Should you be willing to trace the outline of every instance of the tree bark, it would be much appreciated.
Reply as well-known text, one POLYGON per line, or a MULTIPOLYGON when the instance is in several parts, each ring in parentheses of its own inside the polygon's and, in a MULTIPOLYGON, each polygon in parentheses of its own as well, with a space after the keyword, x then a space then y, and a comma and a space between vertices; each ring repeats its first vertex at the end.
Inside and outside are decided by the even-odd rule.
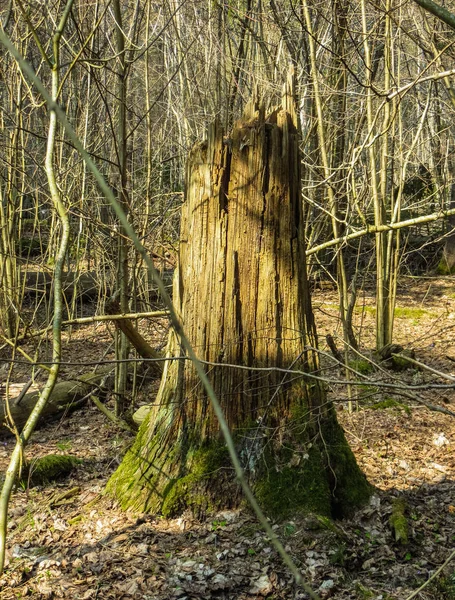
MULTIPOLYGON (((310 375, 318 370, 317 341, 306 274, 303 209, 300 194, 300 164, 295 113, 288 99, 266 119, 263 106, 251 100, 228 140, 217 122, 209 128, 207 141, 195 145, 189 156, 186 181, 186 200, 182 213, 180 252, 173 294, 187 334, 200 359, 207 362, 207 372, 225 413, 244 469, 260 503, 271 514, 311 510, 325 514, 345 514, 367 499, 370 489, 349 448, 321 385, 310 375), (277 369, 297 369, 301 374, 287 374, 277 369)), ((198 515, 240 503, 240 494, 214 412, 190 362, 185 359, 175 332, 170 332, 167 354, 177 360, 166 361, 157 401, 141 427, 135 443, 108 484, 108 491, 117 496, 124 508, 172 515, 189 508, 198 515)))

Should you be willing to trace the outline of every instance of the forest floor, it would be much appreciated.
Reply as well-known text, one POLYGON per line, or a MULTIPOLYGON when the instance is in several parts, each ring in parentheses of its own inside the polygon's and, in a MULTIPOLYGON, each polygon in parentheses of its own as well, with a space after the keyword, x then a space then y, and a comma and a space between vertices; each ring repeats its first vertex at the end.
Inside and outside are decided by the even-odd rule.
MULTIPOLYGON (((10 502, 7 569, 0 579, 0 600, 24 598, 125 599, 301 599, 309 597, 297 587, 255 518, 247 510, 222 512, 201 523, 187 516, 169 521, 158 516, 125 514, 103 492, 108 477, 114 471, 132 438, 109 422, 95 407, 89 406, 37 430, 26 452, 28 461, 54 452, 79 457, 82 462, 66 479, 43 486, 19 486, 10 502)), ((344 376, 337 366, 328 372, 333 381, 327 386, 358 462, 376 490, 369 505, 349 520, 331 522, 311 516, 273 523, 274 529, 307 581, 322 599, 406 600, 431 577, 430 583, 416 596, 421 600, 455 600, 455 558, 440 570, 455 549, 455 417, 426 408, 425 403, 443 410, 455 410, 455 392, 444 385, 450 382, 425 369, 412 368, 398 372, 369 369, 367 360, 353 358, 351 365, 367 379, 355 388, 359 408, 349 413, 346 388, 336 382, 344 376), (409 543, 395 540, 389 521, 397 499, 402 499, 409 531, 409 543), (374 384, 394 381, 402 384, 404 397, 374 384), (440 388, 424 389, 429 382, 441 384, 440 388), (409 397, 410 386, 422 386, 409 397)), ((455 279, 405 279, 401 280, 396 315, 395 341, 415 351, 416 360, 448 375, 455 372, 455 336, 455 279)), ((112 341, 105 325, 74 328, 64 349, 66 361, 99 361, 112 341)), ((342 348, 335 291, 316 290, 312 296, 321 347, 330 363, 324 335, 331 334, 342 348)), ((374 342, 374 297, 366 290, 355 314, 355 326, 363 353, 371 359, 374 342)), ((6 469, 13 444, 10 437, 0 442, 0 471, 6 469)), ((152 324, 150 334, 158 344, 165 330, 162 324, 152 324)), ((62 374, 87 371, 88 366, 66 366, 62 374)))

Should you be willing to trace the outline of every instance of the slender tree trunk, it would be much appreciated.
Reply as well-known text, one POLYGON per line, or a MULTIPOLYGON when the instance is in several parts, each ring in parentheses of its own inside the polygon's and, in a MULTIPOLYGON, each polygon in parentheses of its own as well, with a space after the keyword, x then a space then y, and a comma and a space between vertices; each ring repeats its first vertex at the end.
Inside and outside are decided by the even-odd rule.
MULTIPOLYGON (((262 506, 271 513, 311 510, 325 514, 346 514, 369 496, 369 486, 358 468, 320 383, 311 377, 318 367, 315 330, 306 275, 303 214, 300 193, 300 167, 296 115, 287 95, 282 109, 265 118, 263 106, 251 100, 242 119, 235 125, 231 139, 223 139, 223 131, 217 123, 209 128, 207 141, 194 145, 189 157, 186 182, 186 200, 182 214, 179 269, 174 281, 174 300, 188 336, 200 359, 207 362, 207 373, 221 403, 245 471, 262 506), (277 369, 296 369, 301 374, 289 374, 277 369)), ((198 514, 239 503, 240 490, 233 473, 215 414, 190 362, 186 360, 175 333, 171 331, 167 354, 176 360, 167 361, 155 407, 145 420, 135 443, 108 484, 108 491, 116 496, 125 508, 173 515, 188 507, 198 514)))
MULTIPOLYGON (((116 24, 115 29, 116 35, 117 69, 117 157, 119 174, 118 193, 118 200, 126 215, 129 210, 127 198, 127 132, 126 109, 127 75, 126 53, 121 6, 119 0, 114 0, 113 7, 116 24)), ((117 336, 116 354, 120 361, 116 368, 115 390, 116 396, 116 415, 122 414, 124 410, 124 400, 127 387, 127 365, 126 360, 129 354, 129 346, 127 337, 121 330, 117 330, 117 336)), ((121 233, 118 237, 117 279, 120 300, 121 311, 125 313, 129 311, 128 265, 128 238, 122 228, 121 233)))
MULTIPOLYGON (((455 215, 451 215, 448 219, 448 234, 445 239, 444 248, 443 258, 445 262, 445 267, 448 273, 452 273, 455 269, 455 215)), ((452 184, 451 188, 449 209, 455 209, 455 184, 452 184)))
MULTIPOLYGON (((69 238, 69 223, 68 210, 63 200, 58 186, 54 163, 55 143, 57 131, 57 116, 54 108, 49 113, 49 125, 45 163, 45 169, 51 198, 61 226, 61 232, 60 243, 55 261, 54 278, 54 314, 52 328, 52 363, 46 383, 20 434, 14 423, 10 423, 17 438, 10 462, 5 474, 5 478, 0 497, 0 573, 3 572, 5 558, 7 523, 7 509, 12 490, 23 461, 23 450, 29 439, 49 399, 56 384, 60 368, 61 356, 61 326, 63 310, 62 293, 62 277, 65 258, 67 253, 69 238)), ((60 41, 72 7, 74 0, 68 0, 52 39, 52 50, 51 59, 45 56, 47 62, 51 69, 51 95, 54 102, 58 100, 59 94, 60 72, 60 41)))

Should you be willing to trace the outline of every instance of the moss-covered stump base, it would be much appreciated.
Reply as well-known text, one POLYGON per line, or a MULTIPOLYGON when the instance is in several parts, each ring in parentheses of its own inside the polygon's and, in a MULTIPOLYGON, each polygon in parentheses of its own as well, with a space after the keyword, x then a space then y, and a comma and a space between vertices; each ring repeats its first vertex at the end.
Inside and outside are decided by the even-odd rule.
MULTIPOLYGON (((263 510, 270 516, 277 518, 298 514, 313 513, 333 517, 349 516, 369 499, 372 489, 357 465, 343 432, 332 414, 320 423, 320 433, 312 443, 303 443, 298 439, 288 439, 279 447, 263 434, 259 435, 257 427, 237 441, 237 449, 245 474, 263 510)), ((107 493, 117 498, 123 508, 137 512, 160 513, 169 518, 188 510, 199 518, 227 508, 241 505, 243 496, 224 442, 212 442, 198 447, 186 446, 181 439, 166 451, 156 438, 147 448, 148 457, 144 458, 144 433, 147 427, 147 419, 140 429, 137 439, 108 483, 107 493)))
POLYGON ((214 513, 224 508, 231 508, 240 504, 241 500, 240 487, 236 480, 226 447, 221 443, 212 443, 197 447, 187 447, 181 439, 166 452, 158 452, 154 457, 153 462, 141 459, 142 442, 144 423, 133 446, 126 454, 120 467, 108 482, 107 493, 117 498, 123 509, 139 512, 159 513, 167 517, 172 517, 187 510, 201 519, 204 515, 214 513))

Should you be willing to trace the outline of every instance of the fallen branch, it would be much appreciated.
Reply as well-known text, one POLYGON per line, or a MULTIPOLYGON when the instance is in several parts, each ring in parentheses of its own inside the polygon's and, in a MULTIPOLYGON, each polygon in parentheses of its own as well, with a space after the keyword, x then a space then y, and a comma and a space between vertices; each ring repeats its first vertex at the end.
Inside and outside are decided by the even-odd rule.
MULTIPOLYGON (((141 357, 147 359, 157 359, 162 358, 159 352, 156 351, 142 336, 129 318, 124 317, 119 319, 115 320, 115 326, 121 331, 122 331, 132 345, 141 357)), ((120 312, 120 307, 117 300, 111 300, 106 307, 107 312, 116 315, 120 312)), ((155 362, 150 366, 157 375, 161 375, 163 369, 160 362, 155 362)))
POLYGON ((407 398, 420 404, 424 406, 430 410, 434 412, 439 412, 448 416, 455 417, 455 412, 445 408, 428 402, 422 399, 411 393, 398 390, 397 389, 394 393, 399 396, 407 398))
POLYGON ((130 432, 131 433, 135 433, 135 430, 124 420, 117 416, 111 411, 100 401, 98 397, 92 394, 90 395, 90 399, 101 412, 111 421, 118 426, 130 432))
POLYGON ((345 362, 341 353, 337 347, 332 335, 328 334, 326 337, 327 344, 332 353, 334 357, 340 364, 344 366, 344 362, 345 362))
POLYGON ((413 358, 407 356, 403 354, 392 354, 392 356, 398 357, 417 366, 434 374, 442 378, 455 383, 455 378, 454 376, 437 370, 413 358))
MULTIPOLYGON (((106 370, 103 371, 87 373, 76 379, 60 382, 55 385, 45 406, 40 416, 40 423, 46 418, 60 414, 66 410, 76 408, 82 399, 90 394, 94 388, 98 388, 100 383, 106 378, 106 370)), ((18 402, 14 399, 9 400, 9 413, 16 428, 19 430, 23 427, 34 408, 40 396, 40 391, 35 391, 24 395, 19 394, 20 402, 18 402)), ((5 411, 6 406, 4 402, 0 407, 0 432, 4 433, 12 424, 8 422, 7 411, 5 411)))
MULTIPOLYGON (((169 312, 166 310, 161 310, 157 311, 136 313, 121 314, 105 315, 97 315, 90 317, 84 317, 66 320, 62 322, 62 328, 65 326, 94 323, 98 322, 113 321, 124 319, 138 320, 144 318, 160 318, 169 317, 169 312)), ((30 332, 28 329, 16 339, 21 342, 23 339, 40 336, 47 333, 52 330, 52 325, 39 330, 30 332)))

